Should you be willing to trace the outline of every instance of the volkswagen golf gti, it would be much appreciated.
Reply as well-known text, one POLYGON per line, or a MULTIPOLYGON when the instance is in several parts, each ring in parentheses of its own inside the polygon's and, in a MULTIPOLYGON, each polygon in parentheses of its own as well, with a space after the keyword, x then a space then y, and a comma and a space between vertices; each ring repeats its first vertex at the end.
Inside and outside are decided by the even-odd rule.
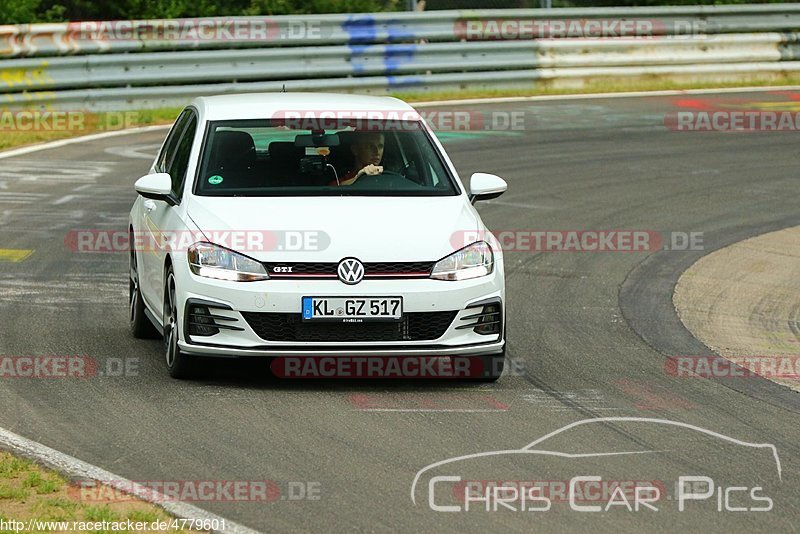
POLYGON ((271 361, 293 357, 431 359, 470 364, 469 379, 495 381, 503 372, 505 353, 505 292, 502 250, 473 207, 474 202, 500 196, 508 187, 500 177, 484 173, 473 174, 467 189, 430 126, 411 106, 397 99, 351 95, 282 93, 203 97, 195 100, 176 119, 148 174, 136 181, 137 198, 130 213, 130 327, 134 337, 163 337, 166 364, 171 377, 189 377, 198 357, 265 357, 271 361))

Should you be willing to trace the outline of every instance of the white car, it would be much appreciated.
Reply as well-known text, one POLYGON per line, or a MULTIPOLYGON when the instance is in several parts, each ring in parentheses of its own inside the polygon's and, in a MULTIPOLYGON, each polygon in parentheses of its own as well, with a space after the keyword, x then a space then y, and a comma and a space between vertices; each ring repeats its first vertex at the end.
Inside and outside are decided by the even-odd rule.
POLYGON ((188 376, 196 356, 333 357, 449 358, 481 362, 483 372, 468 377, 492 382, 502 374, 505 351, 505 289, 502 251, 471 203, 499 196, 508 187, 500 177, 482 173, 473 174, 468 192, 436 136, 412 107, 396 99, 350 95, 281 93, 205 97, 196 99, 179 115, 149 172, 134 184, 139 195, 130 212, 130 327, 135 337, 164 336, 168 373, 177 378, 188 376))

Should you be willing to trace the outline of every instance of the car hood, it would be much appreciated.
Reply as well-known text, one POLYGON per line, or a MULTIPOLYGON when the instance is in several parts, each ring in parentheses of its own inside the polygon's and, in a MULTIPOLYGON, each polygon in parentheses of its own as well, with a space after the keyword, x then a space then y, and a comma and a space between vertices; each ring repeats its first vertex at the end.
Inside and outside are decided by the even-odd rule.
POLYGON ((461 196, 441 197, 193 197, 187 211, 191 219, 211 241, 244 253, 260 261, 301 262, 337 262, 346 257, 354 257, 366 262, 386 262, 437 261, 464 246, 464 232, 479 231, 480 221, 474 209, 461 196), (267 246, 231 246, 222 233, 229 230, 240 232, 264 233, 267 246), (318 237, 318 246, 298 247, 301 235, 318 237))

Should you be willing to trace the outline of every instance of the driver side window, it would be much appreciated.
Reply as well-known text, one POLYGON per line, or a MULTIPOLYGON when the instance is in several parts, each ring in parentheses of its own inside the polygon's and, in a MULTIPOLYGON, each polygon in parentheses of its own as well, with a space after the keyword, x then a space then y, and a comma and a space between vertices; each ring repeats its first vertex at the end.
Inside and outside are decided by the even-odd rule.
POLYGON ((157 172, 168 172, 167 167, 172 160, 174 156, 178 141, 192 113, 188 108, 181 113, 173 127, 170 131, 157 161, 156 168, 157 172))
POLYGON ((190 117, 182 136, 181 136, 176 149, 175 154, 170 163, 168 171, 172 179, 172 192, 175 197, 179 199, 182 197, 183 187, 186 178, 190 156, 197 128, 197 118, 194 113, 190 113, 190 117))

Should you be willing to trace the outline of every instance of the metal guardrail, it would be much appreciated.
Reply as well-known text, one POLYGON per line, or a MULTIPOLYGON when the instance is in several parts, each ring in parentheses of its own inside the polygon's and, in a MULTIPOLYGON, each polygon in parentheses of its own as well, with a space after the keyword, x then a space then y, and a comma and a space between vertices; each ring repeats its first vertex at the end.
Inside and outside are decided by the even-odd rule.
POLYGON ((142 39, 98 39, 109 26, 103 23, 41 24, 13 26, 0 26, 0 57, 21 57, 172 50, 251 47, 263 47, 265 42, 280 46, 298 46, 340 44, 365 44, 455 40, 459 22, 474 20, 526 19, 531 20, 580 20, 629 19, 651 20, 656 23, 654 34, 669 35, 685 33, 690 27, 704 34, 800 30, 800 3, 720 6, 617 8, 517 9, 462 11, 435 11, 420 13, 389 13, 342 15, 309 15, 265 17, 248 17, 140 21, 123 21, 122 31, 135 24, 142 39), (151 39, 152 35, 179 34, 188 29, 181 39, 151 39), (238 38, 234 31, 244 29, 245 38, 238 38), (202 35, 193 40, 191 29, 202 35), (203 33, 218 36, 214 38, 203 37, 203 33))
POLYGON ((729 80, 768 76, 777 77, 800 70, 800 14, 800 4, 765 4, 757 5, 684 7, 452 11, 255 18, 0 26, 0 72, 0 106, 13 107, 36 105, 57 108, 119 109, 179 105, 194 95, 255 91, 289 90, 382 92, 438 89, 528 87, 538 84, 571 87, 602 78, 632 77, 729 80), (512 28, 521 29, 527 21, 546 21, 546 28, 578 22, 641 24, 647 34, 609 38, 562 38, 499 40, 490 32, 469 33, 473 29, 496 28, 505 21, 512 21, 512 28))
POLYGON ((11 93, 31 87, 41 90, 74 88, 157 85, 190 85, 194 83, 265 80, 290 80, 358 76, 400 75, 421 72, 481 72, 545 68, 632 66, 773 61, 796 58, 800 52, 800 33, 751 34, 700 36, 685 40, 661 40, 646 42, 587 39, 579 41, 522 41, 455 43, 430 43, 423 45, 372 45, 356 51, 345 46, 228 50, 87 56, 62 58, 55 62, 40 59, 8 60, 2 64, 6 69, 25 74, 16 78, 8 77, 0 87, 0 93, 11 93), (386 58, 393 58, 393 62, 387 65, 386 58))

